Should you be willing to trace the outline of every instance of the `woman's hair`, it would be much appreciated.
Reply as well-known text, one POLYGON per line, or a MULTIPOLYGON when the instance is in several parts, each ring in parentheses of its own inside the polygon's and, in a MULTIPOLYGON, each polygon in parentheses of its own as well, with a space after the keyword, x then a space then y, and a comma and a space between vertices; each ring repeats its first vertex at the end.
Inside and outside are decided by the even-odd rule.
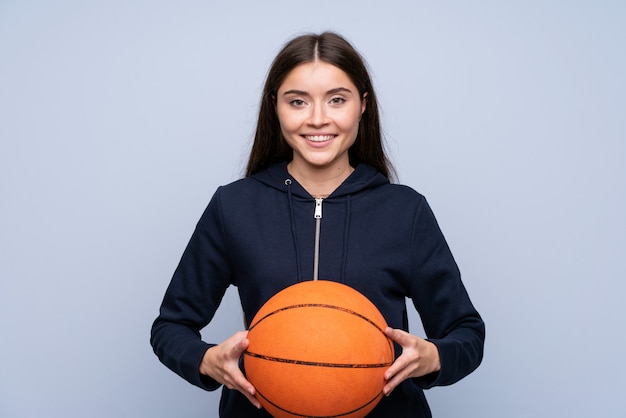
POLYGON ((350 165, 355 166, 361 162, 369 164, 388 177, 393 176, 393 168, 384 150, 377 99, 364 60, 351 44, 340 35, 330 32, 318 34, 308 34, 297 37, 288 42, 275 58, 269 70, 263 91, 255 136, 246 171, 246 176, 250 176, 277 162, 290 161, 292 157, 292 150, 283 137, 275 108, 277 92, 289 72, 299 65, 319 60, 334 65, 346 73, 358 90, 362 101, 367 93, 367 102, 365 111, 362 115, 356 140, 349 150, 350 165))

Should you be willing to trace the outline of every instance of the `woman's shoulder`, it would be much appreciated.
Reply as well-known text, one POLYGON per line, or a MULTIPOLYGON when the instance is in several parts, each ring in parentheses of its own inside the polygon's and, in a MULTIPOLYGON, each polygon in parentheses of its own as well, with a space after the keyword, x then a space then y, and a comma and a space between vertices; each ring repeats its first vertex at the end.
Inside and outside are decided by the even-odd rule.
POLYGON ((405 184, 399 183, 389 183, 382 188, 384 193, 388 194, 391 198, 397 198, 408 199, 418 201, 422 201, 426 200, 424 195, 411 186, 405 184))
POLYGON ((249 177, 243 177, 221 185, 218 188, 219 191, 225 192, 238 191, 243 189, 250 188, 255 182, 249 177))
POLYGON ((223 184, 217 187, 215 191, 215 197, 221 199, 234 200, 239 200, 243 199, 248 200, 252 197, 261 192, 262 187, 260 187, 259 183, 248 177, 244 177, 233 181, 232 182, 223 184))

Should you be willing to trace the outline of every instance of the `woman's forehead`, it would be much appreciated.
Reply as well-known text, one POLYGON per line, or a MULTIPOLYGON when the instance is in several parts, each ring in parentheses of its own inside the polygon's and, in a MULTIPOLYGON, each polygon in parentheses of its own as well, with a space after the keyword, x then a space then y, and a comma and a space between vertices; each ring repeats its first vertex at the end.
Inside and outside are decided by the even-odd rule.
POLYGON ((338 91, 342 89, 352 92, 357 89, 349 76, 345 72, 335 65, 322 61, 317 61, 301 64, 293 68, 287 75, 278 89, 281 94, 291 90, 309 93, 338 91))

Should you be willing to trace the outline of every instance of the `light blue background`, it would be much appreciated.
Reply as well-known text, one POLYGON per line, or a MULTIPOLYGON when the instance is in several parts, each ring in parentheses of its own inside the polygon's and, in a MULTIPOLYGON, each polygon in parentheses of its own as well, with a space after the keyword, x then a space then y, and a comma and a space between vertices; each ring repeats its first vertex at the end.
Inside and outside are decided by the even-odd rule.
MULTIPOLYGON (((622 1, 289 1, 0 1, 0 417, 215 417, 219 395, 192 387, 160 364, 148 345, 149 331, 167 284, 199 216, 217 186, 239 178, 245 166, 265 72, 278 49, 289 38, 305 31, 338 30, 354 43, 369 62, 382 107, 385 131, 401 180, 427 196, 463 272, 464 282, 487 324, 488 335, 484 363, 475 373, 453 386, 427 391, 435 417, 625 417, 626 300, 626 4, 622 1)), ((241 327, 241 315, 234 292, 229 292, 217 317, 204 333, 207 340, 220 341, 241 327)), ((421 332, 413 314, 413 332, 421 332)))

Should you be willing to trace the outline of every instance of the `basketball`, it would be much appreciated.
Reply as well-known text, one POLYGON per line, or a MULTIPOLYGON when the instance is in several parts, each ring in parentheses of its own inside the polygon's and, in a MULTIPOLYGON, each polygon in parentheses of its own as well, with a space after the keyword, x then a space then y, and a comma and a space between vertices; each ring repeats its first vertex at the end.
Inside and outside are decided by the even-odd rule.
POLYGON ((394 361, 393 343, 384 333, 387 324, 379 310, 363 295, 351 287, 333 281, 318 280, 298 283, 287 288, 276 294, 261 307, 250 325, 248 335, 249 345, 243 356, 246 377, 257 389, 256 397, 267 411, 276 418, 309 417, 337 417, 352 418, 363 417, 373 409, 382 398, 382 390, 385 384, 383 373, 394 361))

